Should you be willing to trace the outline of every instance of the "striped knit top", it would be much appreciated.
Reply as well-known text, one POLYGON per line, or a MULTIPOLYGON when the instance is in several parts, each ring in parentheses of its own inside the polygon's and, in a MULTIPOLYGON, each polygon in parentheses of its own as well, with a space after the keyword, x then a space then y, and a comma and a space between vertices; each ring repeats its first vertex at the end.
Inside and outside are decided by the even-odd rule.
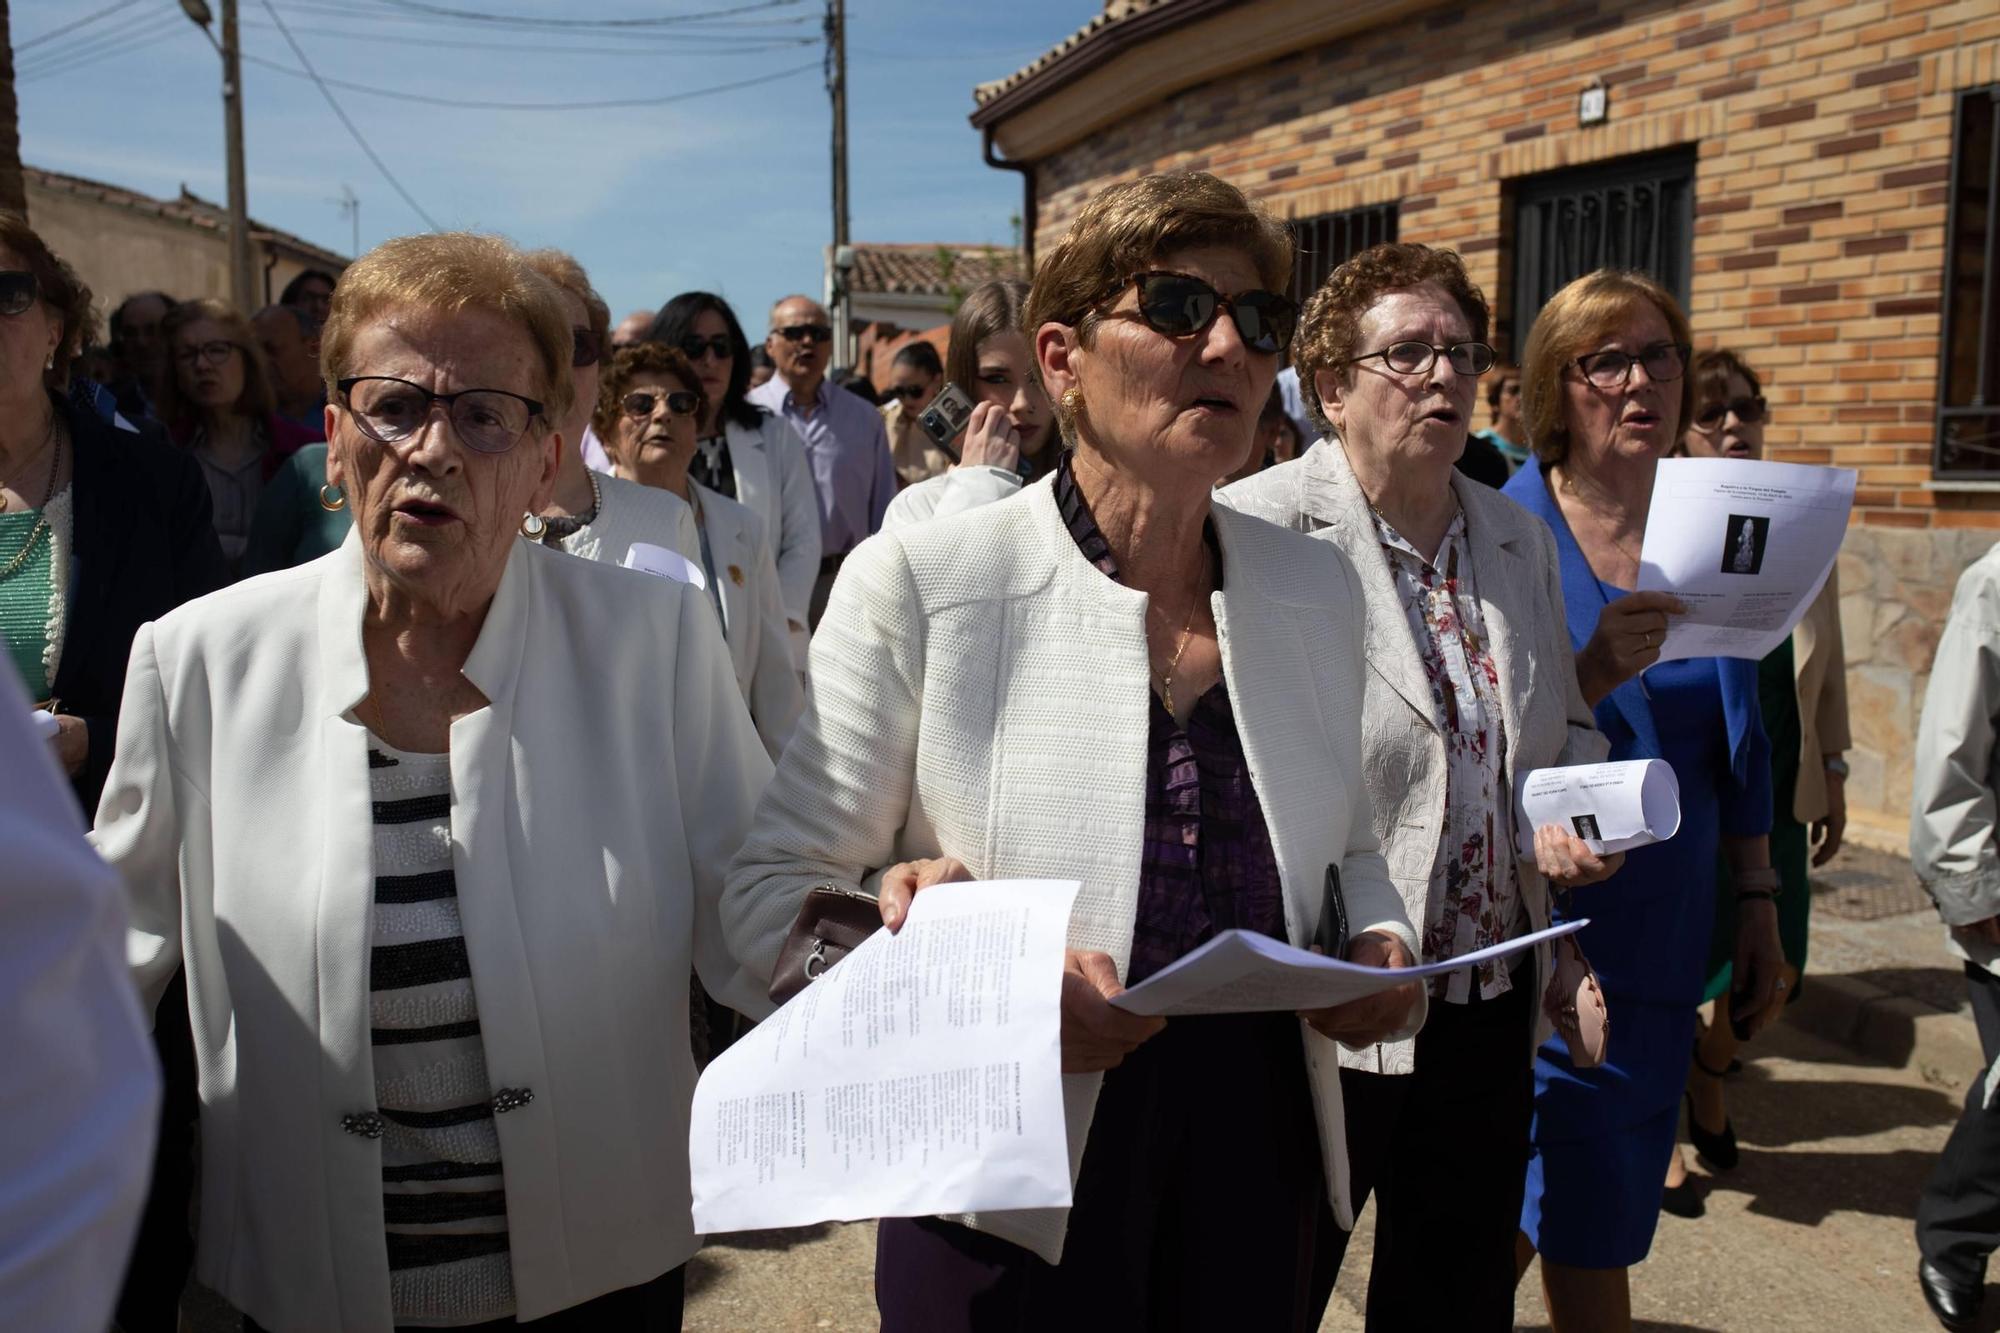
POLYGON ((371 736, 369 758, 373 802, 375 890, 371 968, 372 1049, 377 1109, 385 1125, 381 1141, 383 1203, 394 1318, 399 1325, 450 1326, 511 1317, 515 1309, 501 1161, 475 993, 459 910, 453 868, 449 755, 399 752, 371 736))

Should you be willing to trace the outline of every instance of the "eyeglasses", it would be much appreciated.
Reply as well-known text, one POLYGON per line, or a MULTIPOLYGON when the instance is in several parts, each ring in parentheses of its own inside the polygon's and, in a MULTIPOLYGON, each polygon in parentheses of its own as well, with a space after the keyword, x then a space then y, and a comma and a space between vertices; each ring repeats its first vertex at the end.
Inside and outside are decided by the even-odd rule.
POLYGON ((602 346, 596 334, 592 329, 582 326, 573 326, 572 368, 584 368, 598 363, 602 355, 602 346))
POLYGON ((1766 401, 1761 395, 1728 401, 1708 403, 1697 414, 1692 428, 1704 434, 1712 434, 1720 429, 1728 415, 1734 414, 1740 424, 1753 425, 1763 422, 1768 411, 1766 401))
POLYGON ((652 416, 657 404, 663 399, 670 413, 679 416, 689 416, 696 410, 697 398, 693 392, 684 390, 662 392, 650 391, 636 391, 628 393, 621 399, 621 407, 627 416, 642 419, 652 416))
POLYGON ((1643 364, 1649 378, 1656 381, 1675 381, 1684 374, 1691 347, 1663 341, 1649 346, 1636 355, 1614 350, 1601 351, 1576 358, 1574 363, 1588 382, 1595 387, 1607 389, 1622 387, 1628 382, 1634 363, 1643 364))
POLYGON ((368 376, 342 379, 335 385, 361 433, 378 443, 395 446, 423 431, 434 405, 442 404, 459 439, 472 450, 489 454, 504 454, 515 445, 544 410, 543 403, 505 390, 473 389, 441 395, 399 378, 368 376))
POLYGON ((689 335, 679 340, 678 347, 691 362, 699 362, 705 355, 712 355, 716 360, 728 361, 733 359, 734 349, 729 339, 719 335, 705 339, 695 335, 689 335))
POLYGON ((1265 354, 1281 353, 1291 340, 1297 317, 1297 306, 1286 296, 1265 290, 1249 290, 1227 298, 1206 281, 1190 275, 1162 271, 1146 271, 1125 279, 1100 298, 1099 305, 1130 284, 1137 287, 1139 304, 1136 312, 1105 312, 1105 317, 1134 317, 1154 331, 1173 338, 1193 337, 1206 331, 1225 307, 1248 349, 1265 354))
POLYGON ((921 398, 932 391, 926 386, 906 385, 890 385, 884 391, 885 395, 911 401, 921 398))
POLYGON ((34 273, 27 271, 0 271, 0 315, 15 316, 24 313, 34 302, 39 294, 38 283, 34 273))
POLYGON ((239 350, 239 344, 223 340, 214 340, 202 344, 177 348, 174 354, 175 360, 183 366, 194 366, 200 363, 223 365, 239 350))
POLYGON ((1346 364, 1380 358, 1391 372, 1406 375, 1424 374, 1431 370, 1440 356, 1444 356, 1453 370, 1462 375, 1476 377, 1487 373, 1496 363, 1497 355, 1494 349, 1485 343, 1468 341, 1445 346, 1435 346, 1419 340, 1407 340, 1393 343, 1383 350, 1352 358, 1346 364))
POLYGON ((820 343, 830 342, 832 335, 831 326, 824 324, 800 324, 773 329, 779 335, 792 342, 803 342, 812 341, 820 343))

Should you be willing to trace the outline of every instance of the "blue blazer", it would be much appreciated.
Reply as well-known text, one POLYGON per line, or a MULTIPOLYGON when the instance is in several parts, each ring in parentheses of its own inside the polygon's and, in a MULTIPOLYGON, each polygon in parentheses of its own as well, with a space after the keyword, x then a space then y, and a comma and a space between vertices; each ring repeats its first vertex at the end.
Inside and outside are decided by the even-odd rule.
MULTIPOLYGON (((1770 745, 1761 721, 1757 660, 1717 657, 1734 791, 1724 789, 1719 821, 1723 833, 1734 836, 1760 836, 1771 831, 1770 745)), ((1501 491, 1544 521, 1554 534, 1564 595, 1566 620, 1573 648, 1580 650, 1595 630, 1602 603, 1595 591, 1597 580, 1546 484, 1538 459, 1532 454, 1501 491)), ((1594 710, 1597 725, 1610 741, 1614 758, 1662 758, 1652 707, 1637 676, 1616 687, 1594 710)))

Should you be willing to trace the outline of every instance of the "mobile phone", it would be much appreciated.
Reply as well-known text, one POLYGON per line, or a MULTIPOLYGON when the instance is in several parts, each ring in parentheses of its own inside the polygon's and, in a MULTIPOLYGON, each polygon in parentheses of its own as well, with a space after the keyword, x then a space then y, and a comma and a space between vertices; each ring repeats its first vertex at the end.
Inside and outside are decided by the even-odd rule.
POLYGON ((974 409, 974 402, 956 383, 948 382, 919 417, 919 424, 936 446, 956 463, 961 460, 959 452, 953 443, 965 428, 974 409))

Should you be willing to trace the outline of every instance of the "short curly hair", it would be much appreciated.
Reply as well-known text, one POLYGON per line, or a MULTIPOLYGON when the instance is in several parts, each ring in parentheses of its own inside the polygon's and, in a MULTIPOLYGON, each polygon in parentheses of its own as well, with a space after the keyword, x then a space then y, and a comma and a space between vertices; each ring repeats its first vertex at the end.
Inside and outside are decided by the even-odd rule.
POLYGON ((18 257, 35 277, 38 297, 60 323, 62 333, 53 353, 52 365, 44 374, 48 388, 59 391, 68 383, 71 363, 92 340, 95 325, 91 292, 68 264, 55 254, 20 213, 0 210, 0 245, 18 257))
POLYGON ((1292 350, 1301 394, 1315 423, 1324 431, 1332 430, 1315 386, 1317 371, 1337 369, 1343 385, 1352 385, 1352 360, 1358 353, 1361 319, 1385 296, 1427 284, 1437 286, 1456 302, 1471 324, 1474 341, 1487 341, 1491 311, 1480 288, 1471 280, 1457 252, 1407 241, 1373 245, 1340 264, 1305 304, 1292 350))
POLYGON ((648 373, 668 375, 677 380, 698 399, 694 415, 697 422, 705 419, 709 408, 709 400, 690 361, 678 348, 648 341, 621 348, 606 366, 601 377, 598 401, 592 415, 592 429, 608 449, 615 440, 622 409, 622 400, 637 375, 648 373))

